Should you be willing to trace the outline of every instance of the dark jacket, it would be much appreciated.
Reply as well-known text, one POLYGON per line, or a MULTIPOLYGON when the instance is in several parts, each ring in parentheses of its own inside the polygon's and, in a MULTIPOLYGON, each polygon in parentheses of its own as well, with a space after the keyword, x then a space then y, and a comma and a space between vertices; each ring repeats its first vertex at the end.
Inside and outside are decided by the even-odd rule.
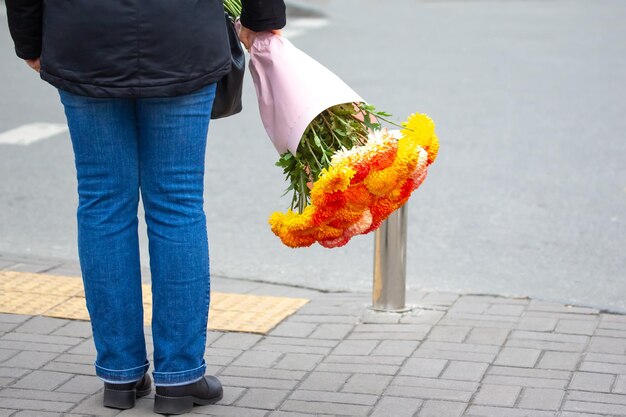
MULTIPOLYGON (((230 68, 230 50, 227 37, 222 0, 6 0, 8 23, 17 56, 23 59, 40 58, 40 77, 54 86, 77 94, 98 97, 161 97, 185 94, 219 80, 230 68)), ((243 0, 242 25, 256 31, 279 29, 285 25, 285 6, 283 0, 243 0)))

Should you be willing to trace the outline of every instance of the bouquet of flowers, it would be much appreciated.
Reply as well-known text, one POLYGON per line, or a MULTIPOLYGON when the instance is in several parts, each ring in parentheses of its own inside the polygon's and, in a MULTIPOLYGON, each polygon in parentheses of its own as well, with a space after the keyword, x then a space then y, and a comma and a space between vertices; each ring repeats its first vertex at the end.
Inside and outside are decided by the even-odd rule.
MULTIPOLYGON (((306 247, 316 243, 328 248, 343 246, 354 236, 374 231, 393 212, 402 206, 425 179, 428 167, 436 159, 439 145, 432 120, 425 114, 414 113, 394 131, 383 128, 381 121, 396 124, 388 120, 389 114, 377 110, 365 101, 336 75, 291 44, 287 39, 268 33, 258 35, 250 48, 250 65, 263 124, 280 157, 276 165, 282 168, 288 183, 286 194, 292 192, 291 207, 285 212, 275 212, 270 216, 269 223, 273 232, 289 247, 306 247)), ((225 8, 235 18, 242 9, 237 0, 225 0, 225 8)))

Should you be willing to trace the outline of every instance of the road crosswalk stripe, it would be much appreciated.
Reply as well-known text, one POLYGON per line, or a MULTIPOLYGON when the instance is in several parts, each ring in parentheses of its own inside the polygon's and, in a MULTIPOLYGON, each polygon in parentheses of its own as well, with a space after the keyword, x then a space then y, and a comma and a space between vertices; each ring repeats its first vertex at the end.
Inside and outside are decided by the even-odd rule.
POLYGON ((65 132, 69 129, 66 124, 58 123, 45 123, 37 122, 20 126, 16 128, 0 133, 0 145, 8 144, 11 145, 27 145, 42 140, 50 138, 61 133, 65 132))

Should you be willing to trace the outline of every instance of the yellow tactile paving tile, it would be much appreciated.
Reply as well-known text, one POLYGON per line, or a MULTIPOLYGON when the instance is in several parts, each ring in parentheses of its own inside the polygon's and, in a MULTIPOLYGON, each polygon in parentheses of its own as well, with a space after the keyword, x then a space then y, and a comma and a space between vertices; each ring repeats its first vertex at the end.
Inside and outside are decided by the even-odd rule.
MULTIPOLYGON (((48 316, 68 319, 89 320, 81 278, 11 271, 0 271, 0 312, 5 313, 48 316)), ((309 301, 308 299, 244 294, 223 293, 211 291, 208 329, 212 330, 266 333, 288 316, 292 314, 309 301)), ((144 323, 149 326, 152 316, 151 285, 143 284, 144 323)))

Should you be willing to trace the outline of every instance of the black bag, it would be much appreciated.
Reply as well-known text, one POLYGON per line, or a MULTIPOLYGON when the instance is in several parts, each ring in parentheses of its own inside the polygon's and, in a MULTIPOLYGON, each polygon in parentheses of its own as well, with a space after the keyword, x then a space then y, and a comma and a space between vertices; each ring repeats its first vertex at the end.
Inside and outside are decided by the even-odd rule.
POLYGON ((216 93, 211 114, 211 119, 217 119, 230 116, 241 112, 242 108, 242 93, 243 81, 245 70, 245 55, 241 44, 235 29, 233 22, 227 13, 225 13, 226 23, 231 52, 231 71, 217 82, 216 93))

